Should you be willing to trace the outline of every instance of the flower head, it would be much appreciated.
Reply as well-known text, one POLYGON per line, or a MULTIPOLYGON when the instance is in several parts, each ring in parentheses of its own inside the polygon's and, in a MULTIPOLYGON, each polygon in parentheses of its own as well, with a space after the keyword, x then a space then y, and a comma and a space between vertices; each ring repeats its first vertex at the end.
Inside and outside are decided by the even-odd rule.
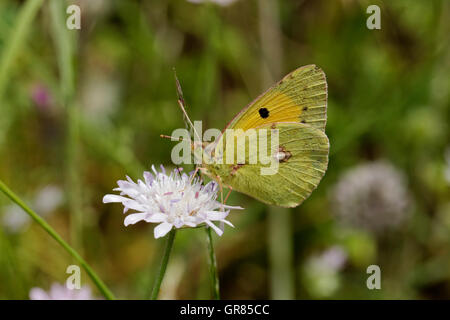
POLYGON ((31 96, 32 100, 37 107, 42 111, 46 110, 50 107, 51 103, 51 96, 49 90, 45 86, 40 84, 37 84, 32 87, 31 92, 31 96))
MULTIPOLYGON (((64 202, 64 196, 62 191, 57 185, 47 185, 38 191, 34 198, 30 201, 32 205, 31 205, 38 213, 41 217, 48 217, 64 202)), ((17 233, 25 230, 32 220, 20 207, 14 204, 4 207, 3 214, 0 222, 9 233, 17 233)))
POLYGON ((180 173, 181 169, 177 169, 167 175, 165 169, 161 166, 162 172, 157 172, 154 166, 152 166, 153 174, 149 172, 144 172, 144 181, 139 179, 136 184, 128 175, 126 180, 117 181, 119 187, 113 191, 120 191, 120 195, 110 194, 104 196, 103 203, 119 202, 123 204, 125 213, 130 209, 137 212, 128 215, 124 221, 125 226, 142 221, 159 224, 154 229, 154 238, 160 238, 167 234, 172 228, 193 227, 204 224, 212 228, 218 235, 222 235, 223 231, 213 223, 215 221, 233 226, 227 219, 230 209, 243 209, 238 207, 224 205, 217 200, 218 185, 214 182, 203 185, 201 180, 197 177, 193 177, 193 172, 189 175, 180 173))
POLYGON ((94 299, 91 294, 91 290, 88 286, 84 286, 79 289, 70 289, 58 283, 54 283, 48 292, 40 288, 36 287, 31 289, 29 295, 31 300, 92 300, 94 299))
POLYGON ((4 212, 1 218, 1 222, 6 231, 10 233, 17 233, 23 230, 28 226, 31 221, 30 217, 18 206, 14 204, 4 207, 4 212))
POLYGON ((323 298, 331 296, 339 288, 341 280, 339 273, 343 268, 347 260, 347 252, 342 248, 338 246, 334 246, 321 253, 312 255, 306 262, 304 266, 304 271, 305 281, 307 285, 307 289, 312 295, 323 298))
POLYGON ((397 227, 407 219, 410 199, 403 174, 390 164, 386 162, 380 161, 358 166, 343 174, 335 187, 333 192, 334 208, 339 218, 346 224, 357 227, 361 227, 379 233, 397 227))
POLYGON ((319 254, 315 255, 311 257, 309 261, 315 270, 332 271, 340 271, 345 264, 347 259, 347 255, 346 251, 342 248, 338 246, 334 246, 319 254))

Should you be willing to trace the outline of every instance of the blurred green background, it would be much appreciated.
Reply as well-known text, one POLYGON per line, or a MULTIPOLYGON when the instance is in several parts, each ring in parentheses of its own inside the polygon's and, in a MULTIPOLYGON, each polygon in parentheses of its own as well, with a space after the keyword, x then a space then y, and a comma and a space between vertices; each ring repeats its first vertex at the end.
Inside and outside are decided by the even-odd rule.
MULTIPOLYGON (((158 137, 185 125, 177 104, 173 72, 175 66, 192 120, 202 120, 205 127, 222 128, 240 109, 285 74, 304 64, 316 64, 326 72, 329 91, 327 133, 331 144, 329 168, 322 182, 306 202, 294 209, 271 208, 234 191, 227 203, 244 207, 244 211, 234 211, 229 216, 236 229, 227 228, 221 238, 215 236, 222 299, 376 299, 450 299, 450 47, 450 1, 265 0, 245 0, 208 2, 179 0, 155 1, 94 0, 64 1, 54 0, 0 1, 0 177, 86 258, 119 299, 148 299, 164 241, 153 239, 153 225, 141 223, 124 228, 121 205, 102 205, 102 198, 127 174, 135 180, 152 164, 171 167, 170 152, 175 143, 158 137), (81 31, 65 29, 66 8, 70 3, 81 6, 81 31), (366 28, 367 7, 373 3, 381 7, 381 31, 366 28), (375 264, 381 268, 381 290, 368 290, 366 267, 375 264)), ((67 279, 66 267, 75 262, 44 231, 1 194, 0 199, 0 299, 27 299, 31 287, 49 288, 52 282, 62 283, 67 279)), ((167 299, 211 299, 205 233, 193 228, 178 232, 160 298, 167 299)), ((81 283, 93 286, 84 271, 81 283)))

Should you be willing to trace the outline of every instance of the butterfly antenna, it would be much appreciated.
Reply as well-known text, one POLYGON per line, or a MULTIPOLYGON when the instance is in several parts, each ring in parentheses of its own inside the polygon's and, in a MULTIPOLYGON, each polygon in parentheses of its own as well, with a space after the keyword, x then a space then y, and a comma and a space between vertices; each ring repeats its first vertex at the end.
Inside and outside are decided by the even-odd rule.
POLYGON ((185 139, 181 137, 175 137, 167 135, 161 134, 160 133, 160 137, 163 138, 171 139, 173 141, 183 141, 190 142, 192 145, 192 141, 190 140, 185 139))
POLYGON ((200 137, 188 115, 186 111, 187 106, 186 105, 181 87, 179 80, 177 76, 175 68, 173 68, 176 85, 177 92, 178 98, 178 103, 183 113, 183 119, 188 130, 190 129, 191 133, 193 132, 195 136, 194 141, 203 141, 200 137))

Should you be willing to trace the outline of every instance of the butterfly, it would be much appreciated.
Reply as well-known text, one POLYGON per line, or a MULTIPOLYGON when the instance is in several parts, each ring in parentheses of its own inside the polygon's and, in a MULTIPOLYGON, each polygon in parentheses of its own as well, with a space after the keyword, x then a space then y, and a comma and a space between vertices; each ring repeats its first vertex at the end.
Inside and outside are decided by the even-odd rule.
MULTIPOLYGON (((218 182, 220 186, 246 194, 266 204, 284 207, 295 207, 301 204, 317 186, 326 172, 328 164, 329 142, 325 132, 327 104, 327 85, 325 73, 316 65, 308 65, 299 68, 288 74, 239 112, 225 128, 220 136, 212 143, 201 143, 205 159, 197 169, 218 182), (263 144, 258 143, 246 143, 250 131, 260 134, 265 133, 268 142, 268 156, 271 162, 268 164, 256 159, 263 144), (270 174, 262 174, 263 169, 275 163, 277 169, 270 174), (234 154, 229 156, 242 146, 246 156, 239 158, 234 154), (275 145, 271 139, 276 136, 278 141, 275 145), (228 132, 236 132, 235 136, 224 134, 228 132), (232 141, 232 148, 227 148, 227 143, 232 141)), ((178 100, 186 116, 183 106, 183 97, 178 100)))

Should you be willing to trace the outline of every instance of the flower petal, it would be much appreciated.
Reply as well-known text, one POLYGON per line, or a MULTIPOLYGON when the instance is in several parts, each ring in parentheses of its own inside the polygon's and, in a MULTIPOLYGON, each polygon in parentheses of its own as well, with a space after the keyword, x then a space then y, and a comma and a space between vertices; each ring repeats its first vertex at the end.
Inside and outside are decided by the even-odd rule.
POLYGON ((221 219, 221 223, 224 223, 234 228, 234 225, 230 222, 227 220, 223 219, 222 221, 221 219))
POLYGON ((145 218, 145 221, 148 222, 154 223, 158 223, 166 221, 168 216, 166 214, 160 213, 154 213, 145 218))
POLYGON ((124 200, 123 205, 130 209, 143 212, 147 210, 146 206, 143 205, 134 200, 128 199, 125 202, 124 200))
POLYGON ((126 217, 124 221, 124 225, 127 226, 131 224, 134 224, 142 220, 145 220, 147 213, 136 213, 134 214, 130 214, 126 217))
POLYGON ((221 220, 227 217, 229 213, 229 211, 207 211, 206 214, 208 219, 211 220, 221 220))
POLYGON ((193 222, 186 221, 183 223, 187 226, 192 227, 196 227, 197 225, 193 222))
POLYGON ((31 289, 29 295, 31 300, 50 300, 50 298, 48 294, 43 289, 35 287, 31 289))
POLYGON ((92 295, 90 287, 84 286, 81 288, 80 288, 74 298, 74 300, 92 300, 92 295))
POLYGON ((164 236, 172 229, 173 225, 169 223, 165 222, 162 223, 155 227, 154 232, 155 239, 157 239, 164 236))
POLYGON ((108 194, 103 197, 103 203, 108 203, 121 202, 130 200, 131 199, 121 196, 112 194, 108 194))
POLYGON ((239 206, 235 206, 225 205, 222 204, 221 207, 223 207, 225 209, 241 210, 245 209, 244 208, 239 206))
POLYGON ((205 220, 205 223, 212 228, 213 228, 213 229, 220 237, 223 233, 223 231, 211 222, 207 220, 205 220))
POLYGON ((144 173, 144 178, 147 185, 151 186, 154 179, 153 175, 150 172, 146 171, 144 173))

